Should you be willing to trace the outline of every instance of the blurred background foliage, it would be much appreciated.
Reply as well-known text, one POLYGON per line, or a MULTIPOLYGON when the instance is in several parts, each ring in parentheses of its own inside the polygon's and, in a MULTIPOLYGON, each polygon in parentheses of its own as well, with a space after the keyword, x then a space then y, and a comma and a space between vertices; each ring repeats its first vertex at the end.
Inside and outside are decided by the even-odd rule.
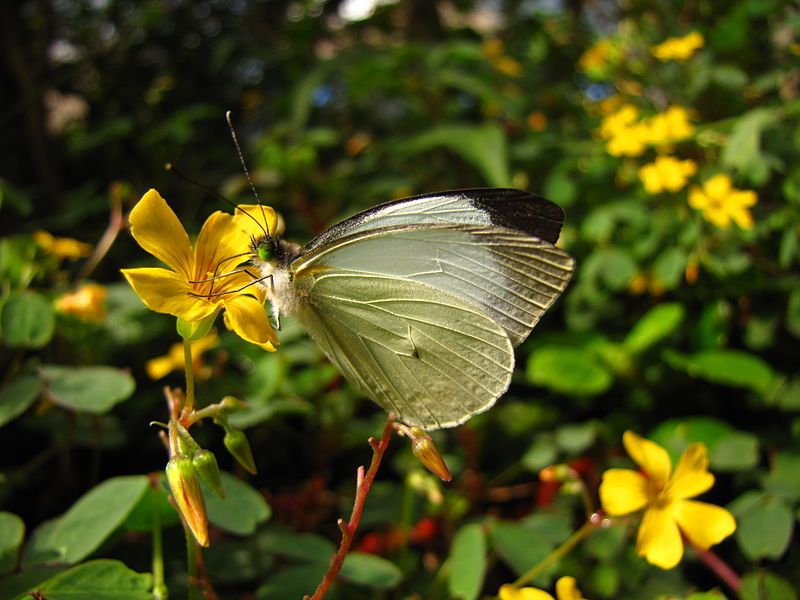
MULTIPOLYGON (((566 208, 562 245, 578 259, 571 288, 520 349, 513 387, 491 412, 435 436, 455 477, 443 486, 416 463, 403 439, 395 441, 368 501, 363 526, 335 592, 339 598, 475 598, 492 594, 542 559, 582 523, 580 494, 537 477, 551 463, 570 462, 594 496, 603 469, 625 463, 620 434, 630 428, 666 446, 675 459, 690 442, 705 442, 718 483, 708 496, 737 515, 738 531, 717 550, 743 578, 741 598, 796 599, 800 569, 796 527, 800 512, 800 379, 798 365, 800 326, 800 11, 796 3, 777 0, 620 1, 598 0, 143 0, 39 0, 0 4, 0 295, 0 573, 0 598, 15 598, 33 588, 97 599, 104 585, 132 598, 149 598, 150 569, 153 516, 164 525, 167 583, 175 598, 186 592, 182 534, 157 478, 167 455, 150 421, 166 418, 162 385, 183 385, 180 369, 170 372, 169 349, 177 340, 173 318, 148 312, 118 274, 120 268, 153 264, 121 226, 133 203, 151 186, 163 193, 190 233, 223 204, 164 172, 166 161, 235 201, 251 201, 223 116, 231 109, 260 195, 283 214, 288 238, 304 242, 343 216, 392 198, 456 187, 511 186, 539 192, 566 208)), ((209 506, 213 544, 206 554, 210 576, 221 598, 298 598, 314 589, 337 539, 336 518, 350 512, 356 466, 369 460, 365 439, 380 432, 385 415, 350 388, 294 323, 286 321, 278 353, 265 353, 223 330, 205 342, 197 394, 207 404, 231 393, 250 403, 234 422, 247 430, 260 473, 250 477, 222 452, 220 432, 204 426, 197 439, 219 455, 230 497, 226 506, 209 506)), ((635 556, 635 528, 625 522, 595 535, 533 582, 547 588, 558 574, 573 574, 587 598, 734 597, 691 554, 674 570, 663 571, 635 556)))

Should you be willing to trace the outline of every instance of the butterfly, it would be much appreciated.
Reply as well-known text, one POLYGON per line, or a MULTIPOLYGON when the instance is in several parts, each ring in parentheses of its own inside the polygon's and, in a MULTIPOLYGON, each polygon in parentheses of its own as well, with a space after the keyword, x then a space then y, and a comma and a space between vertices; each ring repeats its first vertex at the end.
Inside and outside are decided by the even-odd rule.
POLYGON ((566 288, 574 268, 574 259, 555 246, 565 216, 561 207, 535 194, 511 189, 466 189, 422 195, 381 204, 335 225, 302 247, 268 233, 252 240, 249 263, 261 272, 257 283, 265 288, 276 320, 285 314, 295 317, 350 382, 404 424, 429 429, 453 427, 490 408, 509 387, 514 366, 514 348, 523 342, 548 308, 566 288))

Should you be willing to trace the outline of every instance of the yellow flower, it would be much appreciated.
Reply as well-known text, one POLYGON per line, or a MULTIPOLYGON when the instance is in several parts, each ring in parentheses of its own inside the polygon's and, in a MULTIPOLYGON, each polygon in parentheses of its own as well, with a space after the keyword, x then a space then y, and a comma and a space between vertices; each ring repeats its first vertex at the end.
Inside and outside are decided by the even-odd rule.
POLYGON ((652 564, 664 569, 671 569, 679 563, 683 554, 683 535, 695 546, 706 549, 734 533, 736 523, 730 512, 718 506, 690 499, 710 489, 714 483, 714 476, 708 472, 707 448, 701 443, 691 444, 682 455, 674 472, 667 451, 662 447, 627 430, 623 438, 626 450, 643 472, 624 469, 610 469, 604 473, 599 491, 603 509, 611 516, 625 515, 645 509, 637 535, 637 552, 652 564))
POLYGON ((686 186, 688 179, 698 170, 695 162, 691 160, 679 160, 675 158, 666 156, 658 156, 653 163, 646 164, 639 169, 639 177, 646 191, 651 194, 657 194, 663 191, 676 192, 686 186))
POLYGON ((217 211, 207 219, 193 247, 186 232, 177 217, 157 191, 149 190, 131 212, 129 219, 133 236, 143 248, 167 265, 172 270, 161 268, 122 269, 123 274, 147 307, 154 311, 173 315, 190 322, 198 321, 216 314, 224 308, 226 325, 247 341, 272 351, 277 340, 264 308, 265 292, 259 285, 253 285, 254 278, 243 272, 228 275, 243 259, 243 253, 247 252, 251 236, 262 233, 253 219, 257 219, 271 231, 275 231, 276 219, 272 208, 263 207, 266 224, 262 218, 261 207, 241 206, 252 218, 239 212, 233 215, 217 211), (213 280, 208 279, 220 275, 226 275, 213 280))
POLYGON ((106 314, 105 309, 105 302, 107 294, 107 290, 104 286, 94 283, 83 284, 79 289, 62 296, 56 301, 56 306, 57 310, 63 313, 72 315, 83 321, 90 322, 102 322, 105 318, 106 314))
POLYGON ((657 58, 663 62, 674 60, 682 62, 691 57, 696 51, 704 46, 704 37, 698 32, 694 31, 681 38, 669 38, 660 44, 651 47, 651 53, 657 58))
POLYGON ((604 38, 599 40, 582 54, 578 61, 578 69, 592 76, 601 76, 605 67, 610 63, 614 62, 615 54, 615 49, 614 44, 610 38, 604 38))
POLYGON ((496 70, 510 77, 518 77, 521 75, 523 68, 521 64, 515 59, 509 56, 502 55, 491 60, 492 64, 496 70))
POLYGON ((608 141, 606 148, 609 154, 613 156, 639 156, 645 152, 647 146, 648 134, 648 128, 644 123, 639 123, 632 126, 619 129, 608 141))
POLYGON ((44 251, 60 259, 74 259, 84 257, 91 255, 94 247, 90 244, 86 243, 70 238, 55 237, 48 232, 40 230, 33 233, 33 239, 44 251))
POLYGON ((603 119, 599 132, 601 137, 608 139, 612 138, 622 131, 628 128, 637 121, 639 114, 638 110, 634 105, 628 104, 624 104, 603 119))
POLYGON ((703 211, 703 217, 718 227, 727 228, 733 220, 740 228, 749 229, 753 227, 753 219, 748 207, 755 205, 758 198, 753 190, 738 190, 733 187, 730 177, 725 174, 717 174, 705 182, 701 188, 695 186, 690 189, 688 200, 690 207, 703 211))
POLYGON ((545 130, 548 125, 548 121, 547 117, 543 112, 539 111, 532 111, 527 117, 527 122, 528 126, 532 131, 536 132, 540 132, 545 130))
MULTIPOLYGON (((153 380, 161 379, 173 371, 184 369, 184 343, 174 343, 166 355, 147 360, 146 371, 149 377, 153 380)), ((209 379, 212 370, 202 362, 202 355, 208 350, 217 346, 219 342, 217 333, 213 331, 207 335, 197 340, 191 342, 193 370, 198 379, 209 379)))
POLYGON ((648 143, 657 146, 679 141, 691 137, 694 133, 694 129, 689 119, 689 113, 685 108, 678 106, 671 106, 665 112, 655 115, 646 122, 648 127, 648 143))
MULTIPOLYGON (((500 600, 554 600, 552 595, 540 589, 529 587, 521 588, 517 588, 512 585, 507 584, 502 586, 499 591, 499 596, 500 600)), ((560 578, 556 583, 556 600, 584 600, 580 591, 578 589, 574 577, 565 576, 560 578)))

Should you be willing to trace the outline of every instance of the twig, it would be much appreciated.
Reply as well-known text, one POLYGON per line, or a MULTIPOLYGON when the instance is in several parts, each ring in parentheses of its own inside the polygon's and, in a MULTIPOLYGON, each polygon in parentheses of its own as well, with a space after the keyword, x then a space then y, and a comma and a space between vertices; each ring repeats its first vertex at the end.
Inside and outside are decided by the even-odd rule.
POLYGON ((695 545, 691 541, 684 537, 695 551, 701 561, 725 584, 734 592, 738 593, 741 586, 741 579, 737 573, 718 555, 709 549, 703 549, 695 545))
POLYGON ((112 197, 112 206, 109 218, 109 224, 100 240, 96 245, 92 256, 86 261, 76 279, 76 283, 86 279, 94 270, 108 252, 115 241, 118 235, 126 225, 126 221, 122 215, 122 204, 120 199, 116 197, 112 197))
POLYGON ((331 559, 328 570, 319 584, 312 596, 305 595, 303 600, 322 600, 325 596, 341 569, 351 545, 360 522, 366 498, 392 436, 394 429, 393 425, 395 418, 394 414, 389 414, 381 439, 377 441, 371 437, 368 441, 373 450, 372 460, 369 468, 365 473, 363 465, 358 468, 355 500, 349 522, 345 523, 341 518, 337 522, 342 534, 340 545, 338 550, 331 559))

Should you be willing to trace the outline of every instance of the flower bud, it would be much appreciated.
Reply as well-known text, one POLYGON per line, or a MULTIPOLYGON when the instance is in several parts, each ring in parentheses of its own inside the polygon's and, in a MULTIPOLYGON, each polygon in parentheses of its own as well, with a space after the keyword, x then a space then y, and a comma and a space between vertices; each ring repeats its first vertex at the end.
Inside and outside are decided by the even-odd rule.
POLYGON ((416 427, 409 428, 409 434, 411 438, 412 452, 425 467, 443 481, 450 481, 453 477, 437 449, 431 437, 420 428, 416 427))
POLYGON ((242 467, 252 474, 256 473, 256 467, 253 455, 249 443, 245 434, 240 430, 228 428, 224 437, 224 444, 228 450, 242 467))
POLYGON ((171 491, 177 507, 199 544, 206 547, 209 545, 208 534, 208 523, 204 499, 197 474, 190 458, 181 454, 176 454, 169 459, 166 469, 166 474, 171 491))
POLYGON ((225 498, 225 494, 222 483, 220 473, 215 455, 211 452, 205 449, 200 449, 193 454, 192 459, 192 464, 202 480, 216 495, 223 499, 225 498))

